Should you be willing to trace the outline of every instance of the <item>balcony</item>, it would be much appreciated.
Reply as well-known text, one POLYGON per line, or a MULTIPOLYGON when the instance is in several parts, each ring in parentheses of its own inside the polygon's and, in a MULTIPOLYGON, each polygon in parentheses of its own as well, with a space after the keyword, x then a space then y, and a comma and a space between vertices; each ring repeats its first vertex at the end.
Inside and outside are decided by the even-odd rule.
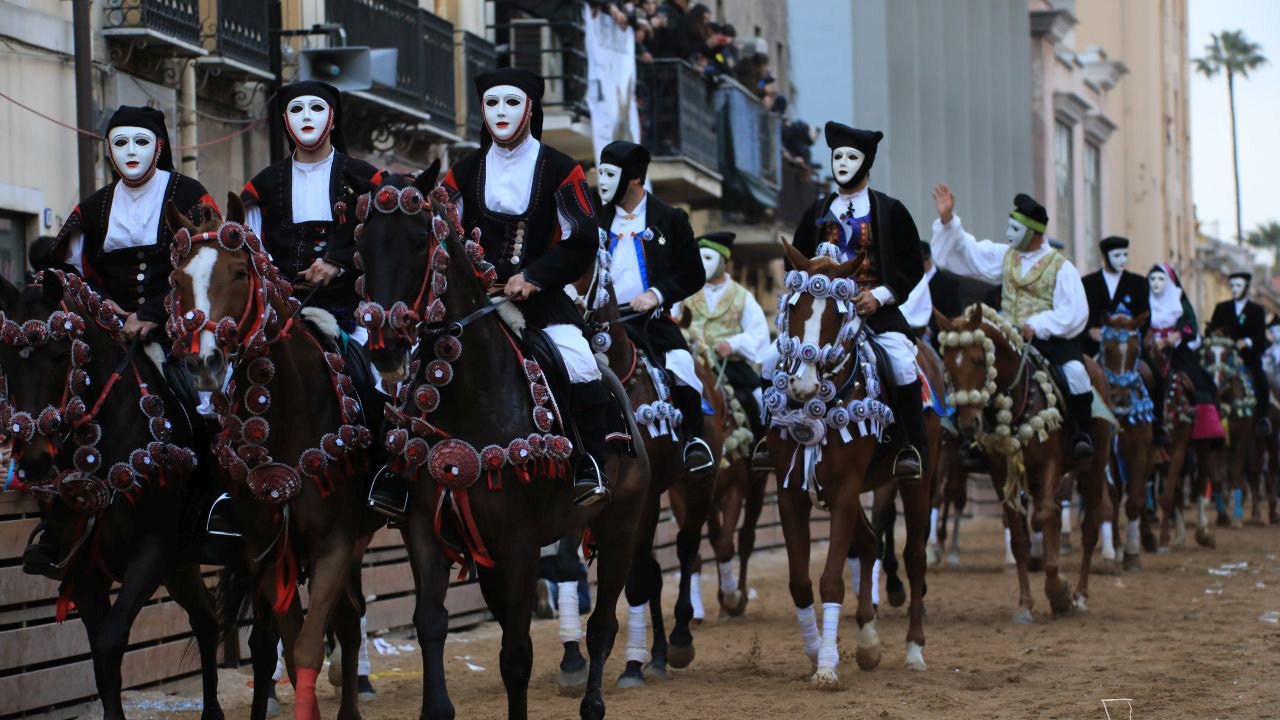
POLYGON ((741 84, 727 78, 721 80, 715 94, 715 106, 720 115, 721 143, 720 169, 726 178, 722 206, 742 215, 742 221, 749 223, 765 220, 766 212, 777 207, 781 183, 781 129, 779 116, 767 110, 756 96, 741 84))
POLYGON ((353 119, 377 136, 393 135, 398 139, 410 141, 417 136, 424 135, 436 140, 455 142, 461 140, 456 134, 454 51, 454 32, 452 23, 419 8, 415 0, 326 0, 327 21, 344 25, 349 45, 394 48, 398 50, 396 86, 389 88, 376 87, 370 90, 348 93, 353 119))
POLYGON ((201 41, 200 0, 108 0, 104 4, 105 19, 102 34, 108 41, 122 43, 133 49, 160 50, 164 55, 180 57, 199 57, 208 54, 201 41))
POLYGON ((204 44, 211 54, 196 60, 197 65, 216 75, 244 81, 269 81, 274 79, 269 71, 270 41, 268 21, 268 4, 259 0, 204 0, 205 6, 212 6, 215 14, 210 23, 212 32, 204 38, 204 44))
POLYGON ((458 134, 471 143, 479 143, 483 121, 483 112, 479 98, 474 88, 475 76, 496 68, 497 54, 494 45, 483 38, 467 31, 457 31, 455 40, 457 72, 455 76, 457 80, 458 134))
POLYGON ((697 205, 716 201, 721 195, 721 176, 713 92, 710 83, 689 63, 678 60, 659 60, 637 65, 637 102, 640 110, 641 142, 653 155, 648 176, 656 194, 697 205))

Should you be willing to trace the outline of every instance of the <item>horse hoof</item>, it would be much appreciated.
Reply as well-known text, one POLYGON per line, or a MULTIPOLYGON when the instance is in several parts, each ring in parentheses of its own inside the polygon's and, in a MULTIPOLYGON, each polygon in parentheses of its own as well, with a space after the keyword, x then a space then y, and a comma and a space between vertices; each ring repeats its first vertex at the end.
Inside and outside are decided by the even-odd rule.
POLYGON ((1074 594, 1072 606, 1074 611, 1080 613, 1087 613, 1088 609, 1087 604, 1087 598, 1079 593, 1074 594))
POLYGON ((839 678, 835 668, 818 667, 810 681, 811 685, 817 689, 824 690, 833 690, 838 689, 839 683, 839 678))
POLYGON ((1235 529, 1239 529, 1243 528, 1243 522, 1241 518, 1235 518, 1233 517, 1230 521, 1230 528, 1235 529))
POLYGON ((266 709, 266 716, 270 718, 278 717, 282 711, 281 707, 277 699, 273 697, 267 700, 266 709))
POLYGON ((639 663, 632 662, 628 662, 627 666, 623 673, 618 677, 617 686, 620 689, 626 689, 641 688, 646 685, 645 675, 639 663))
POLYGON ((335 646, 330 655, 330 662, 329 669, 327 674, 330 685, 335 688, 342 688, 342 667, 341 650, 340 646, 335 646))
POLYGON ((866 647, 858 647, 855 651, 855 659, 859 668, 864 671, 870 671, 876 669, 880 664, 882 657, 882 649, 880 645, 875 645, 866 647))
POLYGON ((1091 570, 1093 574, 1111 576, 1118 575, 1119 571, 1115 559, 1106 559, 1104 558, 1094 563, 1091 570))
POLYGON ((1141 572, 1142 568, 1141 563, 1141 557, 1140 553, 1131 553, 1127 552, 1124 554, 1123 565, 1123 569, 1128 572, 1141 572))
POLYGON ((927 566, 932 567, 936 566, 941 562, 942 554, 941 548, 936 543, 929 543, 926 548, 927 566))
POLYGON ((906 653, 905 666, 906 670, 921 671, 926 671, 927 669, 923 656, 923 647, 908 640, 906 653))
POLYGON ((721 597, 721 608, 728 617, 739 617, 743 615, 748 602, 748 598, 747 593, 738 590, 721 597))
POLYGON ((1052 612, 1056 615, 1066 615, 1072 610, 1072 596, 1070 583, 1063 581, 1059 591, 1048 596, 1048 598, 1052 612))
POLYGON ((665 664, 655 664, 651 662, 644 667, 644 675, 647 680, 665 681, 672 679, 665 664))
POLYGON ((1155 550, 1155 555, 1169 555, 1172 551, 1170 546, 1158 546, 1155 550))
POLYGON ((946 562, 949 569, 958 569, 961 565, 959 551, 953 549, 947 553, 946 562))
POLYGON ((1061 539, 1060 546, 1060 555, 1069 555, 1073 550, 1073 546, 1069 539, 1065 536, 1061 539))
POLYGON ((1207 548, 1215 548, 1216 544, 1214 534, 1207 528, 1197 528, 1195 535, 1196 542, 1199 546, 1207 548))
POLYGON ((1141 532, 1141 547, 1144 552, 1153 553, 1158 551, 1158 541, 1154 533, 1149 529, 1143 529, 1141 532))
POLYGON ((1041 557, 1030 557, 1027 562, 1027 568, 1028 572, 1041 572, 1044 568, 1044 559, 1041 557))
POLYGON ((558 692, 561 696, 570 697, 576 697, 580 695, 585 687, 587 682, 588 670, 585 668, 575 671, 560 670, 558 677, 558 692))
POLYGON ((905 588, 898 582, 895 587, 890 588, 887 593, 890 605, 896 608, 901 607, 906 603, 907 595, 905 588))
POLYGON ((1030 609, 1025 607, 1021 607, 1012 615, 1012 622, 1019 625, 1030 625, 1034 623, 1034 618, 1030 609))
POLYGON ((694 646, 691 642, 689 645, 682 645, 670 644, 668 651, 668 662, 673 668, 682 669, 688 667, 693 661, 696 655, 694 646))
POLYGON ((213 704, 204 706, 199 720, 225 720, 225 715, 220 705, 215 702, 213 704))

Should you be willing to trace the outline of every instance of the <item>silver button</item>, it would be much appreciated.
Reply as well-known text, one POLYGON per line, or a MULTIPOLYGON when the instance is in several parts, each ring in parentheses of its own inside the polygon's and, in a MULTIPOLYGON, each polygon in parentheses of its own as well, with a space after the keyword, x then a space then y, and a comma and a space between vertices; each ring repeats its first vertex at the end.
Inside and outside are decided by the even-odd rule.
POLYGON ((136 276, 136 280, 140 282, 144 281, 145 279, 145 274, 143 273, 138 273, 136 276))
POLYGON ((146 254, 145 251, 138 251, 137 254, 137 259, 142 260, 146 258, 146 254))
POLYGON ((145 291, 145 287, 139 284, 136 288, 136 292, 138 292, 141 298, 142 295, 145 291))
POLYGON ((147 263, 143 262, 138 265, 138 269, 141 270, 145 271, 147 268, 147 263))

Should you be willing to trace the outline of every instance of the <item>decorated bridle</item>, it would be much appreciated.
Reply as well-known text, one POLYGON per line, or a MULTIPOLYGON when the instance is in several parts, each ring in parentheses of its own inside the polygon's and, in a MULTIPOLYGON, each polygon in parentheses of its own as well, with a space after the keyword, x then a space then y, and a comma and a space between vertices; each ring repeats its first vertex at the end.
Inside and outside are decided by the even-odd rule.
POLYGON ((1226 337, 1213 336, 1204 338, 1202 352, 1210 362, 1204 368, 1214 376, 1221 391, 1222 386, 1235 379, 1239 379, 1242 390, 1241 396, 1234 399, 1229 403, 1220 403, 1222 413, 1238 418, 1252 417, 1256 409, 1257 401, 1251 379, 1243 369, 1232 340, 1226 337))
POLYGON ((131 501, 144 480, 155 480, 163 487, 167 482, 166 473, 190 470, 196 462, 192 451, 168 442, 173 428, 166 416, 164 400, 150 391, 134 363, 136 342, 111 374, 90 408, 83 396, 92 384, 88 371, 92 349, 84 339, 87 317, 116 341, 120 341, 123 324, 102 298, 76 275, 46 269, 37 275, 32 287, 39 289, 48 278, 56 276, 65 288, 60 309, 53 312, 47 320, 30 319, 20 324, 0 313, 0 343, 25 350, 43 347, 51 342, 70 341, 70 352, 60 405, 48 405, 36 415, 16 409, 9 396, 7 376, 0 376, 0 437, 12 443, 14 460, 19 460, 37 436, 44 439, 51 456, 71 454, 71 468, 61 470, 53 481, 27 478, 26 486, 31 492, 48 496, 57 495, 75 511, 97 515, 109 506, 114 492, 126 493, 131 501), (147 420, 152 441, 130 453, 127 461, 113 463, 102 477, 103 452, 97 447, 104 433, 96 417, 126 368, 131 368, 139 389, 139 408, 147 420), (72 309, 69 299, 80 309, 72 309))
POLYGON ((1127 329, 1104 325, 1101 329, 1101 339, 1104 346, 1113 343, 1118 344, 1120 351, 1120 371, 1116 372, 1104 364, 1104 373, 1111 388, 1123 391, 1127 396, 1127 404, 1116 404, 1112 409, 1114 414, 1131 425, 1154 421, 1154 404, 1137 367, 1137 358, 1141 355, 1143 343, 1143 334, 1141 329, 1127 329), (1129 363, 1129 343, 1136 339, 1137 346, 1133 367, 1127 367, 1129 363))

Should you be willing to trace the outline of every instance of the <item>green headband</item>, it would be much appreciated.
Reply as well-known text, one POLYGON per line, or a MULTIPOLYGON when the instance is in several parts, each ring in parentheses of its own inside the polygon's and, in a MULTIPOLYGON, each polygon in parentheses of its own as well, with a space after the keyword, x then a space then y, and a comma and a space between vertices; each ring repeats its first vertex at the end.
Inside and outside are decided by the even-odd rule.
POLYGON ((706 239, 699 240, 699 247, 711 249, 721 255, 727 261, 730 257, 731 253, 730 248, 722 244, 706 239))
POLYGON ((1046 230, 1046 225, 1032 219, 1018 211, 1015 210, 1010 213, 1010 217, 1024 225, 1028 228, 1036 232, 1043 234, 1046 230))

